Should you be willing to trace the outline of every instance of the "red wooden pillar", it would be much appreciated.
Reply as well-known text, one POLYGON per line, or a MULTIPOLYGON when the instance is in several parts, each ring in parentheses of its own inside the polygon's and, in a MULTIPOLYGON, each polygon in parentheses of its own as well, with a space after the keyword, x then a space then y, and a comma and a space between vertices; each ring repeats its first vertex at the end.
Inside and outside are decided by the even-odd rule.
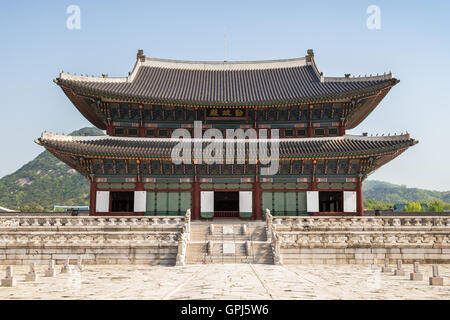
POLYGON ((313 135, 313 131, 312 122, 310 121, 307 128, 307 137, 312 137, 313 135))
POLYGON ((112 127, 111 123, 108 123, 106 132, 108 136, 112 136, 113 134, 113 125, 112 127))
POLYGON ((96 202, 96 185, 95 178, 92 174, 91 176, 90 187, 90 200, 89 211, 89 215, 93 215, 95 214, 96 202))
POLYGON ((359 178, 357 184, 357 190, 356 188, 357 196, 357 214, 361 216, 363 216, 364 212, 363 198, 362 185, 362 180, 363 179, 359 178))
POLYGON ((261 186, 259 180, 258 182, 258 177, 256 177, 255 180, 253 187, 253 200, 254 216, 253 218, 257 220, 263 220, 262 214, 262 210, 261 205, 262 205, 261 190, 261 186))
POLYGON ((344 122, 345 121, 341 120, 340 123, 338 131, 339 131, 339 135, 341 136, 345 135, 345 130, 346 132, 344 122))
POLYGON ((200 218, 200 187, 199 182, 198 182, 196 177, 195 176, 195 180, 192 184, 192 219, 195 220, 199 220, 200 218))

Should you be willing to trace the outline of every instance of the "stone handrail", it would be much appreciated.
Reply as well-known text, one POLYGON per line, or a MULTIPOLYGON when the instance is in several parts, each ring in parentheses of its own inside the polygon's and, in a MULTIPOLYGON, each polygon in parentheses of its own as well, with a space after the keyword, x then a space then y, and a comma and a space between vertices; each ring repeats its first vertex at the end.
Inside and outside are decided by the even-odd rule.
POLYGON ((0 217, 0 230, 3 230, 12 228, 17 230, 24 229, 28 229, 31 227, 38 229, 46 227, 52 229, 63 227, 79 228, 88 227, 106 228, 115 227, 171 227, 180 228, 185 222, 187 217, 179 216, 100 216, 59 216, 55 217, 47 216, 26 216, 22 217, 18 216, 0 217))
POLYGON ((277 265, 282 264, 282 261, 280 249, 280 240, 278 235, 276 231, 275 230, 273 223, 273 217, 271 214, 269 209, 266 209, 266 221, 267 235, 268 233, 267 239, 272 242, 271 243, 272 251, 274 262, 277 265))
POLYGON ((190 240, 190 229, 191 211, 189 208, 186 212, 184 223, 183 230, 179 239, 178 246, 178 251, 176 259, 176 265, 179 266, 184 266, 186 257, 187 245, 190 240))
POLYGON ((445 216, 439 217, 421 217, 415 216, 393 217, 385 217, 381 216, 373 217, 323 217, 270 217, 274 230, 281 231, 317 231, 326 230, 330 231, 334 230, 371 231, 383 230, 387 231, 400 230, 422 230, 427 231, 450 230, 450 217, 445 216))

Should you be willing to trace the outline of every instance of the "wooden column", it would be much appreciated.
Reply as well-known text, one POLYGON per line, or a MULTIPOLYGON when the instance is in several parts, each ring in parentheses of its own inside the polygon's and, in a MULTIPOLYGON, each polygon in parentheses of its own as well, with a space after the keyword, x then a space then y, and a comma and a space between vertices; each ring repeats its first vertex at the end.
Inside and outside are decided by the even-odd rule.
POLYGON ((357 193, 357 213, 359 216, 363 216, 364 212, 363 198, 362 185, 362 178, 359 178, 357 183, 357 187, 356 191, 357 193))
POLYGON ((90 200, 89 211, 89 215, 93 215, 95 214, 96 202, 96 193, 97 189, 96 188, 96 184, 94 175, 91 175, 90 188, 90 200))
POLYGON ((338 130, 339 136, 341 136, 345 135, 345 130, 346 132, 344 122, 343 120, 340 120, 340 122, 338 130))
POLYGON ((254 215, 253 219, 258 220, 263 220, 262 214, 262 210, 261 205, 262 205, 261 190, 261 185, 259 181, 257 176, 253 185, 253 207, 254 215))
POLYGON ((200 185, 198 181, 197 182, 197 177, 195 177, 195 181, 192 184, 192 219, 195 220, 199 220, 200 218, 200 185))

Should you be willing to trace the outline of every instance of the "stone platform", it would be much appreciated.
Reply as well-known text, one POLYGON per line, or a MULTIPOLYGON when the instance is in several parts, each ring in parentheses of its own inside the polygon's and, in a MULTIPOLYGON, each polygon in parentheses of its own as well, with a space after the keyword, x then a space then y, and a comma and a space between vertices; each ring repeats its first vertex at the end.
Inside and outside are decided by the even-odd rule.
MULTIPOLYGON (((228 299, 399 299, 417 299, 444 300, 450 299, 450 265, 440 265, 440 273, 444 280, 444 286, 429 286, 428 279, 432 272, 431 265, 421 265, 421 271, 424 275, 424 281, 409 281, 409 273, 413 266, 405 263, 402 267, 408 272, 403 276, 396 276, 371 269, 369 265, 274 265, 252 264, 208 264, 206 265, 187 265, 183 267, 150 266, 138 265, 86 265, 81 273, 77 271, 70 274, 59 274, 53 278, 42 277, 46 266, 40 265, 35 269, 41 277, 35 282, 25 282, 25 275, 28 271, 28 266, 15 266, 15 275, 17 282, 15 287, 0 287, 0 299, 213 299, 217 300, 228 299)), ((0 265, 0 274, 4 274, 6 268, 0 265)))

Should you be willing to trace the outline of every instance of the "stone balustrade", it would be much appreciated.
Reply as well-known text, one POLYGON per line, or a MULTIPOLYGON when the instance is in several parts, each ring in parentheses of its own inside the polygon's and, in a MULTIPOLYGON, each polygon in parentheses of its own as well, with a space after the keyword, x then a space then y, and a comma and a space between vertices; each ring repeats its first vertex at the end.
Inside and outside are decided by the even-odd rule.
POLYGON ((369 263, 374 259, 392 259, 392 263, 397 259, 401 259, 406 263, 417 261, 424 263, 450 263, 450 217, 419 217, 415 216, 393 217, 270 217, 272 228, 279 240, 281 255, 283 263, 369 263))
POLYGON ((185 224, 185 216, 159 216, 154 217, 146 216, 117 216, 113 217, 97 216, 74 216, 66 217, 56 216, 58 217, 27 216, 21 217, 15 216, 13 217, 0 217, 0 231, 2 231, 13 228, 19 229, 32 228, 40 229, 44 228, 52 230, 64 227, 67 228, 81 228, 85 227, 108 228, 114 227, 135 229, 142 227, 144 228, 149 227, 173 227, 178 228, 185 224))
POLYGON ((331 231, 336 230, 371 231, 381 231, 410 230, 433 231, 450 231, 450 217, 445 216, 441 217, 419 217, 415 216, 395 217, 305 217, 275 217, 272 218, 273 227, 278 231, 331 231))
POLYGON ((56 263, 62 263, 67 256, 76 259, 81 257, 86 264, 154 264, 175 265, 178 250, 178 245, 182 237, 190 227, 184 216, 161 216, 153 217, 141 216, 137 217, 121 216, 110 217, 100 216, 86 216, 70 217, 60 216, 56 217, 40 216, 0 217, 0 264, 27 264, 32 263, 47 264, 49 259, 54 259, 56 263))

